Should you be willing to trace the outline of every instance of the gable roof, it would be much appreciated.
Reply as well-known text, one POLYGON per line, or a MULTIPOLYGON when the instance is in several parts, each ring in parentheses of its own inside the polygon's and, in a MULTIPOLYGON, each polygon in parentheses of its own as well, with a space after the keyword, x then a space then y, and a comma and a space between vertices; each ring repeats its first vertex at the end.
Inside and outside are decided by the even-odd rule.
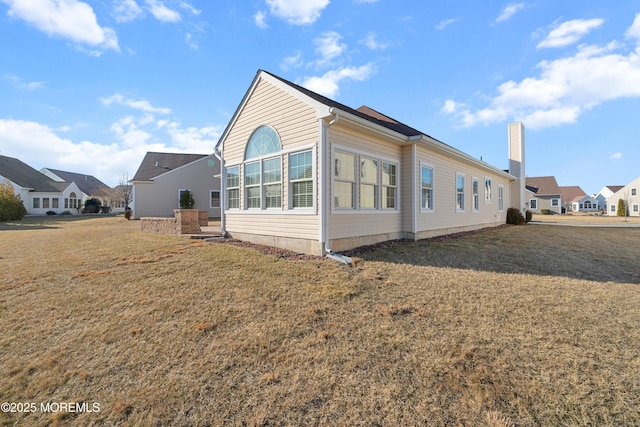
POLYGON ((614 193, 618 192, 618 191, 624 187, 624 185, 609 185, 605 187, 607 188, 614 193))
POLYGON ((70 184, 66 182, 57 182, 32 167, 17 159, 0 155, 0 175, 8 179, 23 188, 38 192, 63 192, 70 184))
POLYGON ((82 192, 88 195, 95 195, 100 193, 100 191, 109 189, 111 188, 93 176, 89 175, 58 170, 57 169, 45 168, 49 171, 57 176, 64 181, 69 183, 74 182, 82 192))
POLYGON ((259 69, 251 84, 219 139, 214 150, 219 150, 247 101, 261 78, 265 78, 271 83, 299 97, 305 98, 306 102, 316 109, 317 118, 327 118, 333 115, 343 117, 345 115, 333 113, 334 108, 346 114, 352 122, 369 123, 369 129, 380 131, 380 127, 403 143, 414 143, 421 142, 429 144, 452 155, 473 163, 483 168, 502 174, 510 179, 516 179, 510 173, 497 168, 471 156, 429 135, 366 106, 362 106, 357 109, 352 108, 263 70, 259 69))
POLYGON ((578 186, 560 186, 560 192, 561 196, 564 201, 573 201, 585 197, 586 193, 578 186))
POLYGON ((551 176, 546 176, 542 177, 526 177, 526 186, 534 187, 538 189, 535 193, 539 196, 542 195, 561 195, 560 189, 556 181, 555 177, 551 176))
POLYGON ((207 156, 204 154, 170 153, 147 152, 134 176, 130 181, 147 181, 175 169, 207 156))

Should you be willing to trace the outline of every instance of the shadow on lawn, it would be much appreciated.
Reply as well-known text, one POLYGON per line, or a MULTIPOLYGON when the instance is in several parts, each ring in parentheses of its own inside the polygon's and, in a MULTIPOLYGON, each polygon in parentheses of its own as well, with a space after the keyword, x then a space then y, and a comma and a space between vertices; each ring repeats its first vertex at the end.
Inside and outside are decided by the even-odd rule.
POLYGON ((640 284, 640 270, 637 263, 640 258, 640 229, 621 229, 593 228, 586 230, 575 227, 504 226, 496 228, 417 241, 399 240, 361 248, 345 253, 365 260, 389 262, 400 264, 474 270, 498 273, 564 277, 592 281, 640 284))

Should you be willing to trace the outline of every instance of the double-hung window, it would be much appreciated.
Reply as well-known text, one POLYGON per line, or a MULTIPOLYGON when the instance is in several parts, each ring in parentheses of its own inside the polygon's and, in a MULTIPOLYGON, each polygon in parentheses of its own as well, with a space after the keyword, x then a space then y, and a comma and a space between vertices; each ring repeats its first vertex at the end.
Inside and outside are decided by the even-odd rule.
POLYGON ((485 178, 485 203, 491 203, 492 201, 492 182, 491 178, 485 178))
POLYGON ((226 176, 226 182, 227 202, 226 209, 239 209, 240 193, 240 166, 235 166, 227 169, 226 176))
POLYGON ((289 180, 291 184, 290 189, 291 208, 313 208, 313 167, 312 163, 313 159, 311 150, 299 153, 294 153, 289 155, 289 180))
POLYGON ((434 207, 434 199, 433 176, 433 168, 426 166, 421 166, 421 209, 429 211, 433 211, 434 207))
POLYGON ((378 209, 378 161, 369 158, 361 157, 360 162, 360 209, 378 209))
POLYGON ((335 152, 334 161, 334 208, 354 208, 355 171, 355 155, 341 152, 335 152))
POLYGON ((473 178, 472 181, 472 186, 473 206, 473 211, 477 212, 479 209, 479 181, 477 178, 473 178))
POLYGON ((503 211, 504 209, 504 187, 503 185, 499 185, 498 188, 498 209, 499 211, 503 211))
POLYGON ((464 175, 458 174, 456 176, 456 210, 459 212, 464 212, 465 207, 464 180, 464 175))
POLYGON ((281 157, 277 157, 275 158, 263 160, 262 164, 263 168, 263 176, 265 200, 265 208, 280 208, 282 204, 281 157))
POLYGON ((395 209, 397 204, 396 200, 397 188, 397 165, 392 163, 382 162, 382 185, 383 193, 382 198, 383 208, 388 209, 395 209))

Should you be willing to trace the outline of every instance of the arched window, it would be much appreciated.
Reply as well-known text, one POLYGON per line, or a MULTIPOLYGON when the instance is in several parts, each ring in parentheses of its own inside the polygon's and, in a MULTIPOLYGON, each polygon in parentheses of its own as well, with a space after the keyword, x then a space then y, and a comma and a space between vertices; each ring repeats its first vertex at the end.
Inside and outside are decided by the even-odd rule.
POLYGON ((276 131, 271 127, 266 125, 262 125, 255 130, 248 141, 245 152, 245 160, 257 158, 281 152, 281 141, 276 131))

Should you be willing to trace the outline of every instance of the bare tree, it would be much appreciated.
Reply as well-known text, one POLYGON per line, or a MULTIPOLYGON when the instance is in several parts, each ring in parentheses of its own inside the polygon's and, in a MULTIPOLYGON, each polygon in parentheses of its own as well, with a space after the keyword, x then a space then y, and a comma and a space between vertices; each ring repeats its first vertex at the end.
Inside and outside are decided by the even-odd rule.
POLYGON ((125 210, 130 209, 130 205, 133 199, 133 190, 132 186, 129 182, 128 174, 124 174, 120 180, 119 184, 116 188, 119 199, 124 206, 125 210))

